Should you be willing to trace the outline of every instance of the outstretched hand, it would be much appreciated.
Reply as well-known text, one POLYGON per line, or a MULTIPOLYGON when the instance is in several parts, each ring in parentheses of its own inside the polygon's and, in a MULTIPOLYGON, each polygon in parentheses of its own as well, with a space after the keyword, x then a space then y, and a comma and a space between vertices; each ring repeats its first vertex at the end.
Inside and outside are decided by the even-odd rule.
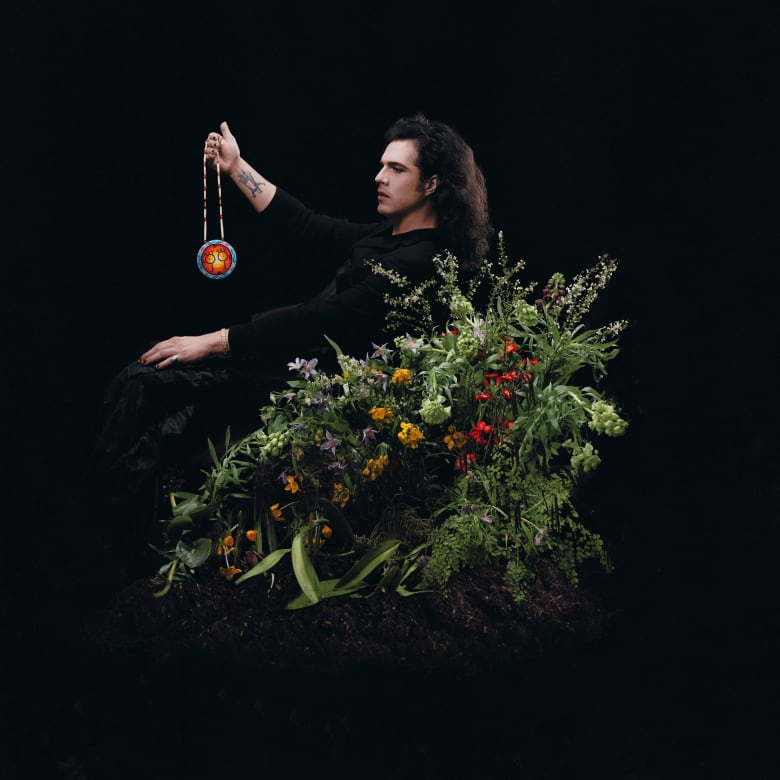
POLYGON ((204 154, 210 166, 216 169, 217 163, 222 171, 229 174, 240 158, 240 150, 236 139, 230 130, 227 122, 223 121, 220 126, 220 133, 213 132, 208 135, 204 145, 204 154))

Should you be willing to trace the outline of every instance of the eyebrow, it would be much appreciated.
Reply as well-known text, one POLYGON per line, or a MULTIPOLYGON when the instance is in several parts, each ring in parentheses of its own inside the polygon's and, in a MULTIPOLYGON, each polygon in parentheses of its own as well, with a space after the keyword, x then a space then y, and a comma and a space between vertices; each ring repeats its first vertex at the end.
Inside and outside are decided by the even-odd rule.
POLYGON ((381 157, 378 164, 383 165, 394 166, 402 168, 407 169, 409 167, 405 164, 395 160, 390 160, 384 161, 381 157))

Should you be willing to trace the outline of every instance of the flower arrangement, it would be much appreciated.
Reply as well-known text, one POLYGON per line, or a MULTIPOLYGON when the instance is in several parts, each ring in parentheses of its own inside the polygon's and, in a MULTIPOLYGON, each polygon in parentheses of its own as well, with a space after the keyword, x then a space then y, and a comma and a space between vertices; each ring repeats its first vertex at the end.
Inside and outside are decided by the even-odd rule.
POLYGON ((498 563, 505 567, 506 581, 519 601, 532 581, 540 556, 552 556, 573 583, 578 579, 577 565, 590 558, 611 569, 602 538, 580 522, 572 496, 582 475, 600 465, 597 436, 621 436, 629 424, 599 388, 626 322, 621 320, 593 328, 586 323, 593 304, 618 266, 608 255, 569 281, 556 272, 538 293, 534 283, 522 283, 525 262, 510 263, 500 234, 498 258, 465 282, 451 253, 435 257, 435 277, 415 287, 377 263, 373 270, 393 280, 399 293, 388 297, 390 331, 406 334, 372 346, 363 359, 345 354, 332 342, 340 372, 320 372, 317 359, 296 358, 287 365, 294 377, 261 408, 259 429, 231 445, 228 431, 222 457, 209 441, 214 464, 198 493, 171 493, 171 517, 164 522, 167 549, 157 550, 167 559, 158 572, 163 596, 176 578, 193 575, 199 566, 216 565, 227 580, 240 584, 256 576, 272 577, 279 566, 291 566, 301 591, 287 606, 298 609, 335 596, 365 597, 382 590, 406 596, 438 588, 443 594, 452 575, 464 568, 498 563), (322 562, 341 562, 340 576, 322 578, 322 562), (435 326, 437 306, 447 325, 435 326))

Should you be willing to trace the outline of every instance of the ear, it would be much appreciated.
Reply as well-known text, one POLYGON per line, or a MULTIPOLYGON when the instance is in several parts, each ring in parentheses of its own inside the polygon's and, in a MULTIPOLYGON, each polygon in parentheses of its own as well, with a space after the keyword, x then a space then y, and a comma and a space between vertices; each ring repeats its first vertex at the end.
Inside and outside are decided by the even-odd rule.
POLYGON ((439 185, 439 176, 434 174, 425 181, 423 189, 425 195, 430 195, 434 193, 439 185))

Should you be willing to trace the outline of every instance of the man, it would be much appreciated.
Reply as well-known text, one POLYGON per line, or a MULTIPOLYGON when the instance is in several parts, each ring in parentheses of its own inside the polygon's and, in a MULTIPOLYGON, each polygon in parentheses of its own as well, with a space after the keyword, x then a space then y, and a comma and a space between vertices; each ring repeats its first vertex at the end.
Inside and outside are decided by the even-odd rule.
POLYGON ((474 268, 487 254, 493 233, 488 211, 485 181, 470 147, 454 129, 419 115, 397 120, 385 134, 386 145, 376 177, 378 222, 355 223, 318 214, 264 177, 242 157, 237 140, 225 122, 205 140, 204 157, 235 184, 265 221, 292 238, 311 239, 346 257, 329 284, 310 300, 258 313, 248 321, 197 336, 175 336, 156 343, 115 377, 105 398, 105 423, 97 445, 99 459, 111 474, 146 483, 175 464, 186 469, 204 464, 207 438, 221 442, 228 425, 236 436, 250 431, 258 421, 258 410, 267 400, 269 390, 278 389, 283 381, 281 366, 294 359, 323 355, 327 335, 348 354, 359 355, 383 335, 387 310, 385 294, 397 291, 385 276, 375 273, 367 262, 372 260, 418 284, 433 275, 433 256, 446 250, 453 252, 465 268, 474 268))

